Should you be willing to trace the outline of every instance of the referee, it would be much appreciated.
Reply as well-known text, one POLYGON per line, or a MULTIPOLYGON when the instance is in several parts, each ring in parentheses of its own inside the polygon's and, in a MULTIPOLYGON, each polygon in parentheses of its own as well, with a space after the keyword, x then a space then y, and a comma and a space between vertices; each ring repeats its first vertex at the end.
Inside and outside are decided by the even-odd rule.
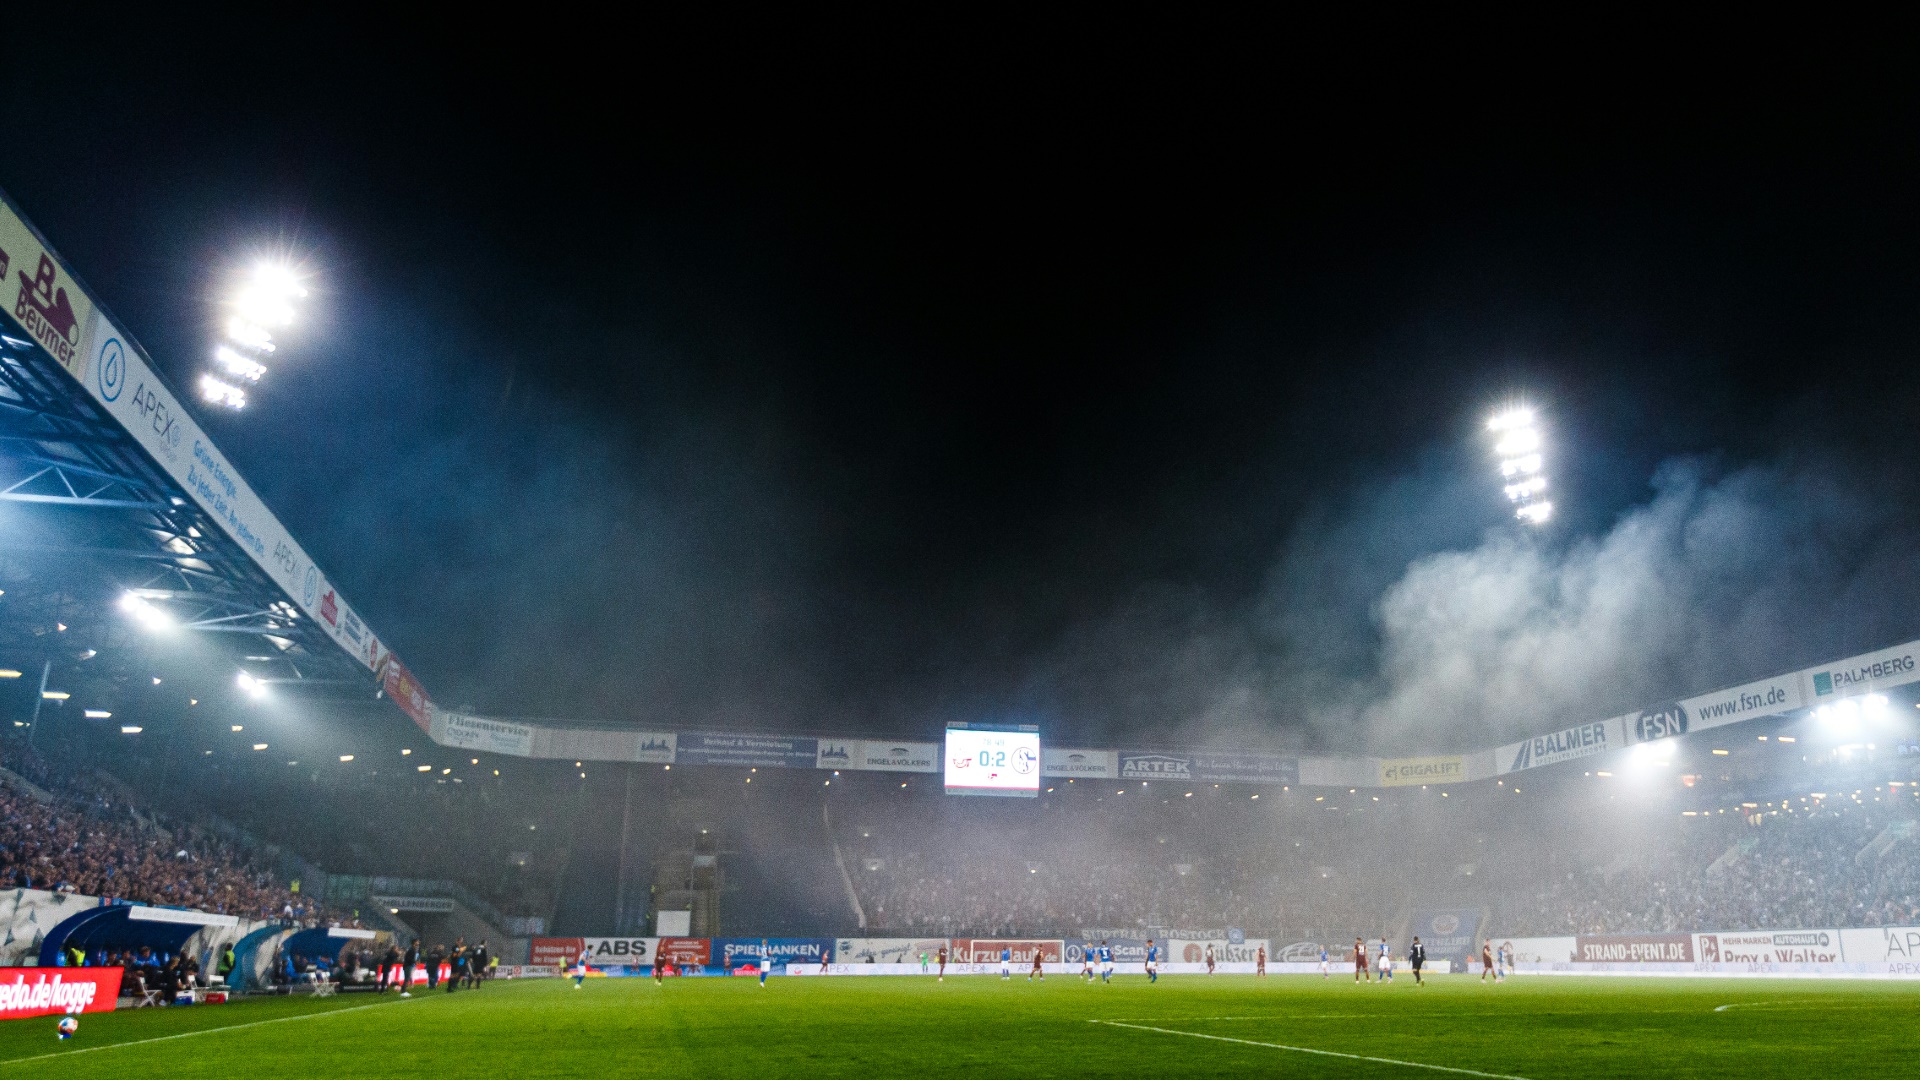
POLYGON ((1424 986, 1421 975, 1421 971, 1426 957, 1425 949, 1417 935, 1412 940, 1408 956, 1417 985, 1424 986))

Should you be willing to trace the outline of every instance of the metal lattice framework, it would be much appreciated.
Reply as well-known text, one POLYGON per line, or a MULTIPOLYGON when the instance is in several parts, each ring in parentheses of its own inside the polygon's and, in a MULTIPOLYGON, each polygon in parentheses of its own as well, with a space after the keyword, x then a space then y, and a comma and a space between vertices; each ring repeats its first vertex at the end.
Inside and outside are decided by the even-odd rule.
POLYGON ((142 650, 129 648, 143 632, 118 605, 131 592, 166 615, 176 628, 203 636, 208 649, 268 681, 363 688, 369 678, 144 452, 116 421, 99 409, 47 353, 12 326, 0 336, 0 591, 0 655, 19 662, 89 660, 73 674, 82 680, 123 677, 142 650))

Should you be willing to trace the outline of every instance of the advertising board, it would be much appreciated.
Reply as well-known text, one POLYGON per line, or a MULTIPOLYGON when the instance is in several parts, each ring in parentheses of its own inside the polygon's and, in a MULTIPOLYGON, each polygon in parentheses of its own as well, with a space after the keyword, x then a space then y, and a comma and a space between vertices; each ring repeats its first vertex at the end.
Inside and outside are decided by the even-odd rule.
POLYGON ((1176 938, 1165 942, 1161 954, 1163 960, 1174 963, 1204 964, 1207 948, 1212 947, 1216 964, 1233 963, 1255 963, 1261 949, 1268 949, 1268 958, 1271 962, 1274 958, 1267 939, 1262 938, 1246 939, 1239 943, 1214 939, 1198 940, 1176 938))
POLYGON ((1807 703, 1812 704, 1920 681, 1920 664, 1915 663, 1920 654, 1920 641, 1875 651, 1803 671, 1811 695, 1807 703))
POLYGON ((677 966, 704 966, 711 963, 710 939, 683 937, 665 937, 656 939, 655 956, 663 958, 677 966))
POLYGON ((534 966, 568 966, 576 961, 585 945, 585 938, 569 938, 537 937, 530 941, 529 963, 534 966))
POLYGON ((1118 765, 1116 752, 1109 750, 1058 748, 1045 748, 1042 754, 1042 776, 1048 778, 1067 778, 1113 779, 1117 776, 1118 765))
POLYGON ((1193 760, 1191 755, 1166 753, 1151 751, 1120 751, 1118 755, 1119 779, 1191 781, 1193 777, 1193 760))
POLYGON ((1299 783, 1299 761, 1295 757, 1257 752, 1215 751, 1196 751, 1191 756, 1192 777, 1199 782, 1292 785, 1299 783))
POLYGON ((940 771, 941 748, 939 744, 923 742, 863 740, 854 744, 859 750, 853 768, 869 771, 936 773, 940 771))
POLYGON ((430 706, 429 735, 437 744, 478 751, 524 757, 533 757, 536 729, 530 725, 466 715, 430 706))
POLYGON ((678 734, 675 764, 747 767, 770 767, 815 768, 818 763, 818 739, 769 735, 698 732, 678 734))
POLYGON ((1682 933, 1576 936, 1573 960, 1582 963, 1690 963, 1694 961, 1694 935, 1682 933))
POLYGON ((1697 962, 1704 964, 1811 964, 1842 962, 1842 938, 1839 930, 1779 930, 1703 933, 1694 935, 1694 951, 1697 962))
POLYGON ((124 970, 117 967, 44 968, 43 967, 0 969, 0 1019, 19 1019, 53 1014, 114 1011, 124 970))
POLYGON ((1043 963, 1061 963, 1064 952, 1064 941, 1057 939, 964 939, 952 939, 951 955, 955 963, 999 964, 1003 948, 1011 951, 1013 963, 1030 965, 1036 951, 1040 953, 1043 963))
POLYGON ((1479 935, 1482 913, 1479 909, 1440 909, 1415 912, 1408 923, 1409 940, 1396 943, 1396 948, 1404 957, 1412 936, 1420 937, 1428 959, 1433 961, 1450 960, 1458 967, 1479 958, 1479 935))
POLYGON ((1459 782, 1466 777, 1464 759, 1458 755, 1380 760, 1378 764, 1378 785, 1384 787, 1411 786, 1425 784, 1459 782))
MULTIPOLYGON (((790 964, 819 966, 823 961, 832 961, 836 940, 829 938, 764 938, 765 947, 776 966, 790 964)), ((723 938, 711 940, 711 955, 728 970, 750 963, 758 964, 764 939, 756 938, 723 938)))
POLYGON ((918 965, 922 953, 931 960, 936 958, 939 950, 949 944, 946 938, 843 938, 835 940, 833 956, 835 964, 907 964, 918 965))
POLYGON ((1495 753, 1497 773, 1502 774, 1578 759, 1624 746, 1623 725, 1620 717, 1576 725, 1547 735, 1538 736, 1500 747, 1495 753))

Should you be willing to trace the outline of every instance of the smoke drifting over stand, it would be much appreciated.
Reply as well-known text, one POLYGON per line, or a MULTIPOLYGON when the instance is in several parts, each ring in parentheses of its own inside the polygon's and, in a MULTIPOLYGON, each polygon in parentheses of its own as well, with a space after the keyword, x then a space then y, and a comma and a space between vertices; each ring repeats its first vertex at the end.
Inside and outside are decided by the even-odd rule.
POLYGON ((1421 553, 1395 566, 1394 538, 1420 532, 1433 518, 1456 512, 1463 492, 1426 476, 1393 483, 1300 531, 1281 555, 1258 602, 1224 613, 1172 587, 1144 590, 1109 619, 1076 630, 1031 684, 1036 695, 1057 691, 1087 712, 1122 717, 1165 744, 1294 742, 1320 749, 1402 754, 1472 749, 1729 685, 1912 636, 1920 583, 1912 555, 1920 536, 1910 510, 1887 494, 1895 478, 1846 467, 1831 457, 1724 469, 1700 458, 1664 462, 1650 480, 1650 494, 1597 536, 1556 536, 1514 526, 1494 529, 1471 548, 1421 553))

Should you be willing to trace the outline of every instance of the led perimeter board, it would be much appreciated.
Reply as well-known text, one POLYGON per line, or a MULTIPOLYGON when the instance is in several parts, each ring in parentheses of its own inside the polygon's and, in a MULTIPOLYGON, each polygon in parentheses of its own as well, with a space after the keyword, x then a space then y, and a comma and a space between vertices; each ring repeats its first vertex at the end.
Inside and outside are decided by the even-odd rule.
POLYGON ((991 725, 955 723, 947 727, 943 768, 945 789, 948 794, 1035 797, 1039 794, 1041 774, 1041 741, 1036 725, 991 725))

